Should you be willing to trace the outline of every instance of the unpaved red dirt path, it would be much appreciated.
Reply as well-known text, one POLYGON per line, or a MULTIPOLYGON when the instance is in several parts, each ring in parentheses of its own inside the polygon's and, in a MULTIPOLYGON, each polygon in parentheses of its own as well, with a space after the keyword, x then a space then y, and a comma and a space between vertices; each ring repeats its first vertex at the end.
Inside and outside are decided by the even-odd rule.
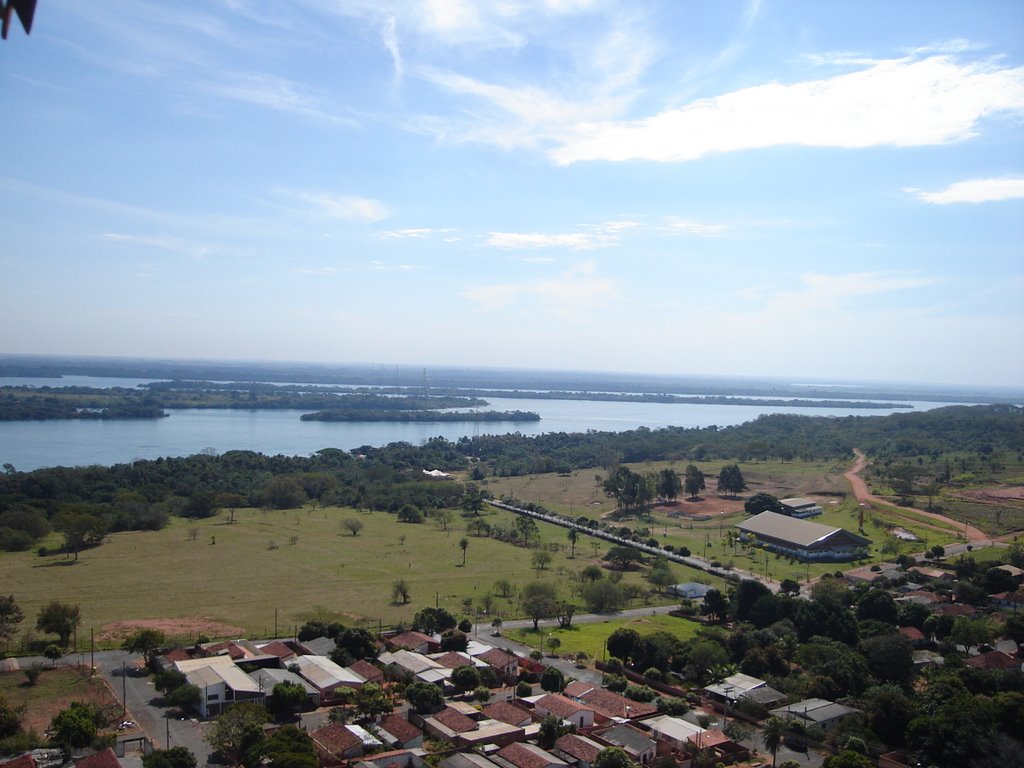
POLYGON ((854 449, 856 459, 852 467, 844 475, 859 502, 871 503, 935 520, 952 526, 959 531, 964 531, 969 542, 990 542, 990 537, 978 528, 960 522, 939 514, 896 505, 872 494, 860 473, 868 463, 864 454, 858 449, 854 449))

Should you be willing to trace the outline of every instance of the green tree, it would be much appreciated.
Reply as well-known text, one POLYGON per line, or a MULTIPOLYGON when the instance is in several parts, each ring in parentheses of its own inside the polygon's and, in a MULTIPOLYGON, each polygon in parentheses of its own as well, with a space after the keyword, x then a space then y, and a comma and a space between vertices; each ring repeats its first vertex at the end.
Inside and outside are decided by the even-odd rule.
POLYGON ((168 706, 175 707, 183 712, 198 708, 202 700, 202 692, 197 685, 186 683, 174 688, 166 694, 164 700, 168 706))
POLYGON ((302 685, 289 681, 282 681, 273 686, 271 698, 271 708, 280 718, 303 709, 307 702, 307 694, 302 685))
POLYGON ((194 754, 186 748, 181 746, 163 750, 156 749, 142 757, 143 768, 196 768, 197 760, 194 754))
POLYGON ((541 688, 546 691, 554 693, 559 693, 565 688, 565 678, 563 673, 558 668, 551 666, 547 666, 541 675, 540 682, 541 688))
POLYGON ((357 690, 355 703, 358 711, 365 717, 374 718, 392 711, 393 705, 389 696, 382 686, 376 683, 367 683, 357 690))
POLYGON ((320 768, 312 740, 306 732, 293 725, 286 725, 274 732, 267 738, 253 757, 260 765, 264 765, 268 768, 320 768))
POLYGON ((397 514, 397 519, 399 522, 414 523, 422 523, 424 519, 423 515, 419 507, 407 503, 400 508, 397 514))
POLYGON ((424 715, 433 713, 440 710, 444 705, 444 695, 440 688, 434 684, 422 682, 414 682, 406 688, 405 695, 408 702, 418 714, 424 715))
POLYGON ((624 750, 618 747, 606 747, 599 752, 592 763, 592 768, 635 768, 635 764, 624 750))
POLYGON ((154 629, 146 628, 140 630, 129 636, 122 643, 122 649, 130 653, 135 653, 145 655, 148 663, 152 664, 154 652, 166 644, 166 638, 164 632, 154 629))
POLYGON ((571 545, 570 559, 574 559, 575 555, 575 549, 579 536, 578 532, 574 527, 567 530, 567 538, 571 545))
POLYGON ((57 662, 63 655, 61 648, 54 644, 49 644, 44 651, 44 657, 50 660, 55 669, 57 662))
POLYGON ((460 692, 464 693, 472 690, 479 686, 481 681, 480 675, 476 668, 472 665, 462 665, 453 670, 451 676, 451 682, 460 692))
POLYGON ((671 468, 665 468, 658 474, 656 486, 656 493, 662 498, 669 500, 675 500, 679 495, 683 487, 683 483, 677 472, 671 468))
POLYGON ((776 497, 768 493, 760 492, 750 497, 744 504, 744 510, 749 515, 755 515, 765 511, 769 511, 784 515, 784 508, 776 497))
POLYGON ((611 633, 606 640, 606 647, 609 655, 627 663, 634 657, 640 646, 641 639, 639 634, 636 630, 625 627, 620 627, 611 633))
POLYGON ((660 558, 652 566, 647 575, 648 581, 662 592, 668 587, 676 583, 676 576, 666 560, 660 558))
POLYGON ((531 556, 531 564, 535 570, 545 570, 552 560, 551 553, 544 549, 538 549, 533 552, 531 556))
POLYGON ((72 634, 81 621, 80 610, 79 606, 67 604, 54 600, 47 604, 41 609, 37 617, 36 627, 38 630, 58 635, 62 648, 67 648, 72 634))
POLYGON ((465 566, 466 562, 467 551, 469 546, 469 541, 467 537, 462 537, 459 542, 459 546, 462 551, 462 566, 465 566))
POLYGON ((530 517, 526 515, 518 515, 513 523, 513 527, 517 534, 522 537, 522 545, 528 548, 530 539, 535 536, 539 536, 539 529, 535 521, 530 517))
POLYGON ((683 483, 685 491, 692 499, 696 499, 701 491, 707 487, 703 473, 695 465, 691 464, 686 467, 684 479, 683 483))
POLYGON ((353 537, 357 536, 364 526, 363 522, 357 518, 346 518, 342 523, 343 527, 350 532, 353 537))
POLYGON ((431 635, 456 627, 458 621, 450 612, 443 608, 429 606, 417 612, 413 618, 413 629, 431 635))
POLYGON ((403 605, 408 603, 411 595, 410 587, 408 583, 405 579, 399 579, 393 583, 392 590, 392 601, 398 603, 400 600, 403 605))
POLYGON ((718 494, 735 495, 746 489, 746 484, 737 463, 723 467, 720 472, 717 484, 717 490, 718 494))
POLYGON ((443 508, 435 510, 432 514, 432 516, 438 524, 441 530, 447 532, 454 519, 453 513, 449 510, 443 508))
POLYGON ((214 719, 206 730, 205 739, 216 754, 231 764, 245 763, 246 759, 259 750, 265 740, 263 727, 269 720, 269 715, 263 706, 250 703, 239 703, 231 707, 214 719))
POLYGON ((16 602, 13 594, 5 596, 0 594, 0 639, 6 643, 15 636, 18 626, 24 617, 23 611, 16 602))
POLYGON ((949 639, 956 645, 963 647, 965 654, 969 654, 972 647, 986 643, 990 643, 1000 634, 997 626, 992 620, 985 617, 980 618, 956 617, 949 639))
POLYGON ((64 536, 66 551, 73 554, 76 562, 81 549, 100 544, 107 533, 107 525, 100 516, 91 512, 91 508, 84 505, 72 505, 64 508, 54 519, 54 528, 64 536))
POLYGON ((625 602, 625 595, 621 585, 604 578, 584 585, 580 588, 580 594, 589 611, 595 613, 600 613, 618 610, 622 608, 625 602))
POLYGON ((782 742, 786 729, 786 723, 780 718, 772 716, 766 721, 763 728, 761 738, 764 745, 772 754, 772 765, 775 766, 777 751, 782 742))
POLYGON ((557 592, 556 588, 552 583, 538 581, 527 584, 523 589, 520 595, 520 604, 523 611, 533 622, 534 631, 538 629, 540 620, 550 618, 556 615, 558 608, 557 592))
POLYGON ((704 601, 704 607, 707 614, 712 620, 719 621, 723 620, 728 612, 730 604, 728 599, 720 590, 712 588, 705 594, 704 601))
POLYGON ((866 756, 853 750, 847 749, 836 755, 832 755, 826 758, 822 764, 822 768, 872 768, 875 764, 866 756))
POLYGON ((102 715, 95 707, 79 702, 72 702, 67 709, 62 710, 53 719, 50 726, 53 743, 60 746, 66 751, 77 748, 88 746, 95 740, 99 726, 104 724, 102 715))

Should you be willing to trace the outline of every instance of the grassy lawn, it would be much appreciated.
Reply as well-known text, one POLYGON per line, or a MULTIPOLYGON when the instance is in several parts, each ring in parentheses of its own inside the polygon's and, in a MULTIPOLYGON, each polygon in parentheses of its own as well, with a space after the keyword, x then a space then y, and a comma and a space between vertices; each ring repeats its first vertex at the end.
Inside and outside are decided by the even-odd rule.
MULTIPOLYGON (((541 578, 562 584, 567 599, 572 575, 600 557, 610 545, 582 536, 571 559, 565 529, 541 522, 540 538, 552 551, 552 563, 542 572, 531 569, 531 550, 486 538, 465 535, 465 520, 457 513, 447 532, 431 521, 419 525, 398 523, 393 515, 381 512, 360 514, 343 508, 307 508, 287 511, 239 510, 232 525, 224 515, 201 521, 174 519, 164 531, 114 533, 103 546, 82 552, 76 562, 60 554, 41 557, 34 552, 0 553, 0 583, 5 593, 13 594, 27 616, 9 650, 18 651, 25 636, 40 637, 32 627, 39 608, 52 599, 80 605, 82 617, 77 639, 79 649, 87 647, 93 630, 99 645, 120 642, 109 634, 114 621, 181 619, 168 632, 186 643, 201 631, 212 636, 268 637, 285 633, 312 617, 371 625, 410 622, 416 610, 436 603, 458 616, 473 615, 490 600, 490 614, 510 619, 518 615, 514 600, 494 595, 494 581, 506 578, 516 587, 541 578), (391 601, 393 583, 404 578, 410 586, 411 600, 405 605, 391 601), (359 518, 364 528, 354 537, 342 525, 349 518, 359 518), (198 629, 184 619, 199 619, 224 626, 198 629), (464 568, 459 541, 465 536, 469 542, 464 568)), ((698 571, 674 565, 680 581, 702 580, 722 585, 698 571)), ((485 515, 491 524, 513 517, 512 513, 495 512, 485 515)), ((626 581, 640 581, 640 572, 626 574, 626 581)), ((56 536, 46 544, 58 546, 56 536)))
POLYGON ((701 625, 696 622, 665 615, 612 620, 582 624, 574 624, 568 629, 542 627, 536 632, 531 628, 512 630, 505 634, 517 641, 535 647, 542 645, 545 653, 550 652, 547 644, 549 637, 558 638, 561 644, 556 651, 560 654, 575 654, 579 651, 585 651, 591 659, 601 659, 604 651, 604 644, 608 636, 621 627, 635 629, 641 636, 660 631, 666 631, 680 639, 685 640, 694 636, 701 625))
POLYGON ((44 670, 34 686, 29 686, 22 671, 0 673, 0 695, 10 706, 26 708, 22 723, 24 730, 42 735, 49 726, 54 716, 67 707, 74 701, 97 704, 109 713, 111 721, 121 715, 121 706, 101 677, 91 677, 76 668, 60 667, 44 670))

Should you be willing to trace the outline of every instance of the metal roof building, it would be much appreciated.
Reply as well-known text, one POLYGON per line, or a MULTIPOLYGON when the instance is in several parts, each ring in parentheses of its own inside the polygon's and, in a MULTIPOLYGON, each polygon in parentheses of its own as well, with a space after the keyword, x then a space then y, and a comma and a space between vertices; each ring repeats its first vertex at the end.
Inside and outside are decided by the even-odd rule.
POLYGON ((769 550, 805 561, 843 561, 859 559, 866 556, 870 540, 842 529, 765 511, 735 526, 747 540, 752 540, 769 550))

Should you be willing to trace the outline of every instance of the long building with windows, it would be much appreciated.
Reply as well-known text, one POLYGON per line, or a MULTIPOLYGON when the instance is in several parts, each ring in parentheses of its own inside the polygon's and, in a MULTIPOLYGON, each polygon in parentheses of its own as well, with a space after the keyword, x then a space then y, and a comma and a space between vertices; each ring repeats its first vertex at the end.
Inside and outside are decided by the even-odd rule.
POLYGON ((737 525, 743 538, 769 550, 805 561, 849 561, 867 557, 870 540, 840 528, 765 511, 737 525))

